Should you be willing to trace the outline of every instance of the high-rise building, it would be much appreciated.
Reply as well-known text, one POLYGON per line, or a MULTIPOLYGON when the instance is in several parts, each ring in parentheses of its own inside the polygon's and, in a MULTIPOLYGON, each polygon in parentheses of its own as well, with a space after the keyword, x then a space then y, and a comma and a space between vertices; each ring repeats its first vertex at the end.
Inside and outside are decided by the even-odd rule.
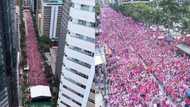
POLYGON ((63 0, 38 0, 37 7, 37 23, 39 34, 40 36, 44 35, 42 36, 48 36, 51 40, 55 40, 55 42, 58 38, 60 34, 61 27, 62 11, 63 0))
POLYGON ((16 16, 15 12, 16 0, 0 0, 0 107, 18 107, 18 103, 17 84, 17 71, 18 73, 17 64, 17 58, 18 40, 16 32, 16 16))
POLYGON ((56 62, 56 64, 55 73, 56 71, 55 75, 58 80, 60 79, 61 71, 63 62, 61 61, 63 61, 63 57, 64 53, 65 42, 67 31, 68 21, 70 17, 69 14, 69 12, 71 4, 71 0, 64 0, 63 6, 62 17, 61 28, 61 32, 59 37, 58 46, 59 46, 58 48, 56 62))
POLYGON ((24 0, 27 1, 28 5, 29 6, 30 6, 31 11, 35 14, 36 14, 36 10, 37 2, 38 1, 40 0, 24 0))
POLYGON ((59 48, 64 47, 62 60, 58 60, 62 62, 62 63, 61 67, 59 93, 58 103, 58 107, 64 107, 68 106, 73 107, 85 107, 88 105, 88 101, 92 86, 95 72, 95 63, 94 59, 95 49, 95 40, 96 28, 95 7, 95 0, 71 0, 71 6, 69 12, 69 21, 67 27, 64 44, 59 44, 64 46, 59 46, 59 48))

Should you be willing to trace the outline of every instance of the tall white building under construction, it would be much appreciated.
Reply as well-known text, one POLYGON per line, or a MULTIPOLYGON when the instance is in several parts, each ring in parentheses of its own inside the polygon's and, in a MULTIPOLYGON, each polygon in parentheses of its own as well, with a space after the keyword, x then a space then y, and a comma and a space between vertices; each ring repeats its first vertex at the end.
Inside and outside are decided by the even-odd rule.
POLYGON ((96 31, 95 26, 96 26, 95 9, 95 0, 71 0, 71 6, 69 10, 69 16, 70 16, 67 28, 67 32, 64 45, 64 52, 62 62, 62 66, 60 80, 59 94, 58 103, 58 107, 94 107, 94 101, 88 99, 95 99, 93 98, 94 96, 90 93, 94 91, 90 88, 92 88, 95 71, 95 63, 94 59, 95 49, 95 35, 96 31))

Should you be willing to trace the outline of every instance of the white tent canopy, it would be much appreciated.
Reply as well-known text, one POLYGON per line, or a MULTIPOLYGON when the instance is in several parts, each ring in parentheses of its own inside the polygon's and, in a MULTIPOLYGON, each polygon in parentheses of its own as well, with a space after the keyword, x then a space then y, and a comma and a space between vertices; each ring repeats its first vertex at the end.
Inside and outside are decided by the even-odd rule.
POLYGON ((32 98, 45 97, 51 97, 51 94, 49 86, 38 85, 36 86, 31 86, 30 88, 31 98, 34 99, 32 98))

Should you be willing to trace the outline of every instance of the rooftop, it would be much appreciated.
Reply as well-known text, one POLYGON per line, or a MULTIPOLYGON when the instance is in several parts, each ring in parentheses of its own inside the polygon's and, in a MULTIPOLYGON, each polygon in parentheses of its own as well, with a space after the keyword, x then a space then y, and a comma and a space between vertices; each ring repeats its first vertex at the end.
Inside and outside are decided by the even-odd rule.
POLYGON ((49 86, 37 85, 39 86, 31 86, 30 89, 31 94, 31 98, 45 97, 47 97, 51 98, 51 94, 49 86))

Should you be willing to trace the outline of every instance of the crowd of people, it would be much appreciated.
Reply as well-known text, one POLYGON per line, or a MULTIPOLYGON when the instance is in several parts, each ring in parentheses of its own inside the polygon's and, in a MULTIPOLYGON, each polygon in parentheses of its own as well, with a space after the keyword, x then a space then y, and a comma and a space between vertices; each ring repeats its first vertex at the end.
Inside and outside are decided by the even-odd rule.
POLYGON ((30 86, 41 85, 48 85, 48 82, 44 73, 44 69, 43 65, 42 58, 38 49, 38 45, 37 40, 36 33, 34 29, 33 22, 31 14, 29 10, 25 9, 24 14, 25 21, 26 35, 26 50, 27 58, 27 62, 29 66, 29 82, 30 86))
POLYGON ((187 99, 186 92, 190 85, 190 60, 189 56, 184 53, 182 54, 177 54, 178 49, 175 46, 183 41, 181 40, 174 39, 165 32, 159 30, 159 28, 153 29, 144 25, 143 23, 134 21, 131 17, 127 17, 109 7, 105 7, 101 8, 100 23, 101 21, 100 27, 102 32, 100 34, 97 38, 97 43, 105 48, 106 57, 107 63, 107 69, 109 84, 109 95, 108 102, 111 107, 147 107, 151 106, 155 104, 161 107, 180 107, 185 104, 187 99))

